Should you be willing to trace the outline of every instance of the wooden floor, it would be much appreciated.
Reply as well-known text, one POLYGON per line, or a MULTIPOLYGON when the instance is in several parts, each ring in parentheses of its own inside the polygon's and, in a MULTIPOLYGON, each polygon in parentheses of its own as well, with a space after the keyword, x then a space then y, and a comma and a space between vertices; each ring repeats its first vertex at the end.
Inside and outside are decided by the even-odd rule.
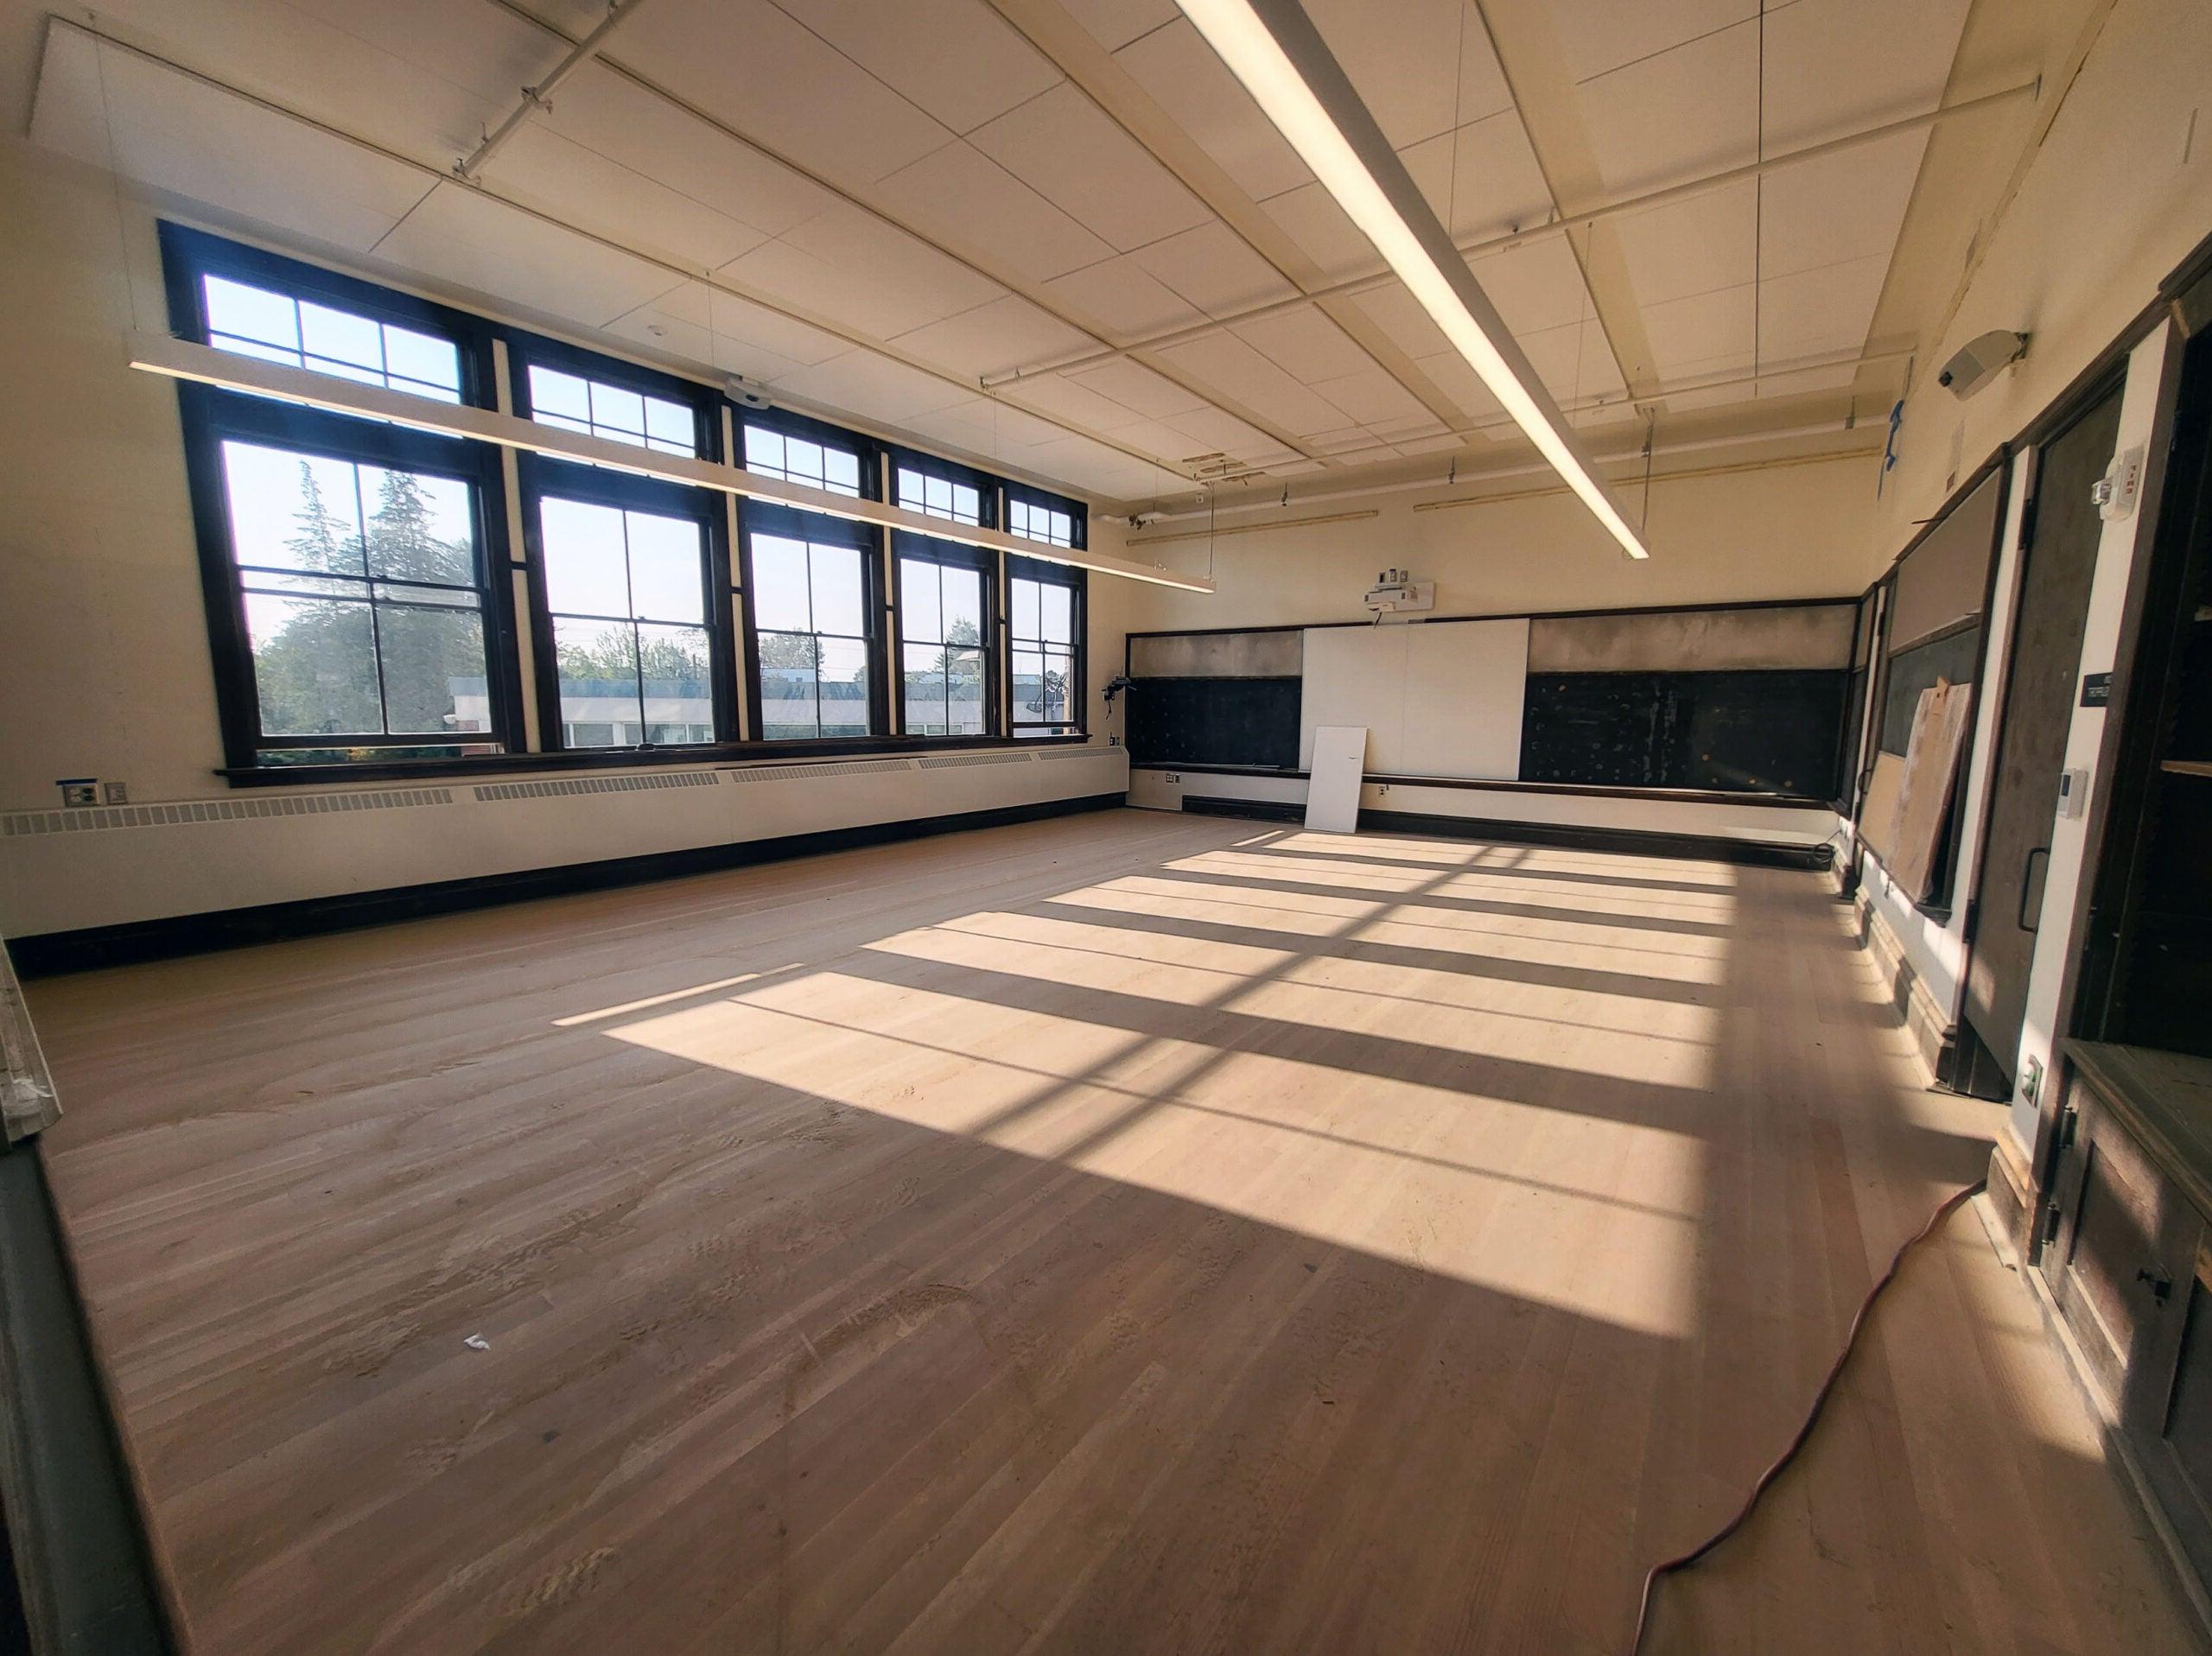
MULTIPOLYGON (((197 1652, 1619 1652, 1646 1564, 1707 1532, 1788 1437, 1874 1272, 1944 1193, 1980 1175, 1998 1108, 1927 1092, 1822 885, 1806 872, 1388 837, 1341 838, 1126 811, 993 831, 33 986, 67 1116, 48 1137, 49 1164, 175 1607, 197 1652)), ((2146 1653, 2196 1648, 2182 1605, 2018 1280, 1967 1211, 1909 1267, 1807 1458, 1713 1565, 1662 1589, 1654 1651, 2146 1653)))

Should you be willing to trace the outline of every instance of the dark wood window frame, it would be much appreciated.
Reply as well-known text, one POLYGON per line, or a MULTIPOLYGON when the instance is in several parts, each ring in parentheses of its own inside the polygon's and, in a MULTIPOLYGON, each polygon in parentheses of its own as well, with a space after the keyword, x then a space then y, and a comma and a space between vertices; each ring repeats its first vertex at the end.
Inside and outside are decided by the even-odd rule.
POLYGON ((1014 683, 1013 655, 1016 644, 1012 631, 1014 610, 1011 585, 1017 578, 1064 587, 1071 593, 1069 717, 1065 721, 1022 718, 1023 709, 1009 701, 1009 732, 1019 739, 1034 740, 1062 733, 1087 738, 1088 572, 1080 568, 1008 554, 1006 562, 1007 590, 1001 611, 1005 619, 1000 636, 1010 692, 1014 683))
POLYGON ((883 536, 874 526, 747 499, 739 511, 739 584, 746 602, 742 644, 746 694, 757 721, 753 747, 774 753, 811 753, 842 749, 849 743, 890 740, 911 749, 904 739, 890 738, 887 635, 889 631, 883 536), (870 674, 868 737, 767 738, 758 733, 765 728, 766 703, 763 698, 753 563, 753 542, 756 534, 804 540, 810 543, 849 547, 860 553, 862 573, 861 604, 870 674))
POLYGON ((856 454, 860 462, 860 498, 880 502, 885 497, 883 458, 887 446, 879 441, 852 430, 781 409, 756 409, 733 402, 729 404, 734 423, 735 449, 731 463, 746 469, 746 429, 753 428, 856 454))
MULTIPOLYGON (((890 650, 897 690, 896 706, 901 727, 906 723, 904 689, 906 606, 904 566, 908 558, 946 568, 972 570, 979 574, 982 604, 981 634, 976 645, 982 660, 983 737, 1001 735, 1002 686, 1011 663, 1003 660, 1001 616, 1004 609, 997 554, 986 549, 903 531, 893 533, 890 563, 892 587, 890 650)), ((909 735, 907 739, 953 746, 974 741, 976 737, 961 735, 909 735)))

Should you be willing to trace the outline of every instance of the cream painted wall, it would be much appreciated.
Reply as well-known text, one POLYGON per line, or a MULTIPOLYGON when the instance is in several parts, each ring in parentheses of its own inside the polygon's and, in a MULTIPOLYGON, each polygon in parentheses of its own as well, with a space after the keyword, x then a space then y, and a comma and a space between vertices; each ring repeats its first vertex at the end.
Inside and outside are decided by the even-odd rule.
MULTIPOLYGON (((1858 594, 1879 568, 1869 557, 1878 461, 1865 454, 1656 481, 1646 522, 1653 556, 1641 564, 1625 558, 1575 499, 1560 490, 1503 495, 1443 510, 1420 510, 1443 489, 1315 504, 1307 514, 1373 510, 1373 517, 1183 541, 1145 551, 1142 538, 1103 525, 1095 540, 1185 573, 1212 573, 1218 590, 1211 596, 1147 586, 1129 600, 1134 631, 1364 619, 1362 596, 1380 568, 1396 566, 1436 585, 1436 615, 1490 614, 1858 594)), ((1203 519, 1175 523, 1177 531, 1205 527, 1203 519)))
MULTIPOLYGON (((134 805, 296 797, 305 790, 236 795, 215 772, 222 757, 175 387, 126 366, 122 337, 130 326, 166 328, 152 206, 115 190, 106 175, 8 136, 0 141, 0 814, 57 808, 56 778, 88 776, 126 783, 134 805)), ((582 795, 480 805, 467 786, 439 808, 94 828, 74 833, 0 835, 0 931, 17 936, 869 823, 1121 791, 1126 774, 1120 752, 1108 752, 1099 688, 1118 667, 1128 583, 1093 577, 1091 716, 1100 760, 934 768, 904 762, 817 782, 582 795)))
POLYGON ((2212 8, 2200 0, 2118 0, 2012 200, 1981 235, 1980 255, 1948 324, 1922 355, 1898 436, 1898 459, 1873 524, 1875 562, 1885 566, 1948 495, 1954 476, 1962 477, 2031 422, 2156 296, 2160 282, 2212 229, 2212 8), (2031 333, 2028 354, 1963 403, 1936 383, 1936 370, 1965 342, 1995 327, 2031 333))

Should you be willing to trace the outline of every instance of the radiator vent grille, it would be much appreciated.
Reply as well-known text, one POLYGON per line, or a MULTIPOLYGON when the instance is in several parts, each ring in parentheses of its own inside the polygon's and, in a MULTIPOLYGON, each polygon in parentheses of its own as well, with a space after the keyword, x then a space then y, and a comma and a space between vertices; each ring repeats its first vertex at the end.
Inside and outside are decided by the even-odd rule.
POLYGON ((871 776, 912 770, 911 763, 903 759, 789 764, 734 768, 724 772, 732 782, 741 784, 803 780, 829 777, 871 776))
POLYGON ((949 768, 1028 763, 1033 755, 1017 752, 987 752, 926 757, 918 759, 918 764, 924 769, 949 768))
POLYGON ((8 837, 88 831, 157 828, 448 804, 453 803, 452 790, 443 787, 293 795, 278 797, 237 798, 11 813, 0 819, 8 837))
POLYGON ((1073 746, 1038 751, 1034 757, 1040 761, 1093 759, 1105 758, 1122 751, 1110 747, 1103 748, 1082 746, 1073 746))
POLYGON ((562 778, 481 784, 474 788, 474 797, 483 803, 591 795, 600 795, 716 785, 716 776, 711 771, 679 772, 562 778))

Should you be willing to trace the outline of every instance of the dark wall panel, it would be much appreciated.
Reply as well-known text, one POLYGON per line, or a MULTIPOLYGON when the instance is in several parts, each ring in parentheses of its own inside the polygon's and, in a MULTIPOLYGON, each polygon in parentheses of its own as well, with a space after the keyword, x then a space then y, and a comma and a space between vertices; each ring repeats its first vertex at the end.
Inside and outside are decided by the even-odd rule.
POLYGON ((1301 678, 1156 678, 1135 680, 1128 692, 1128 742, 1133 764, 1217 764, 1294 769, 1298 765, 1301 678))
POLYGON ((1522 727, 1522 779, 1529 781, 1801 794, 1826 798, 1834 790, 1850 674, 1836 670, 1689 673, 1590 673, 1530 675, 1522 727))
POLYGON ((1904 757, 1908 751, 1911 727, 1921 694, 1942 678, 1955 683, 1971 682, 1976 678, 1981 631, 1978 623, 1934 641, 1904 650, 1890 659, 1878 741, 1882 750, 1904 757))

